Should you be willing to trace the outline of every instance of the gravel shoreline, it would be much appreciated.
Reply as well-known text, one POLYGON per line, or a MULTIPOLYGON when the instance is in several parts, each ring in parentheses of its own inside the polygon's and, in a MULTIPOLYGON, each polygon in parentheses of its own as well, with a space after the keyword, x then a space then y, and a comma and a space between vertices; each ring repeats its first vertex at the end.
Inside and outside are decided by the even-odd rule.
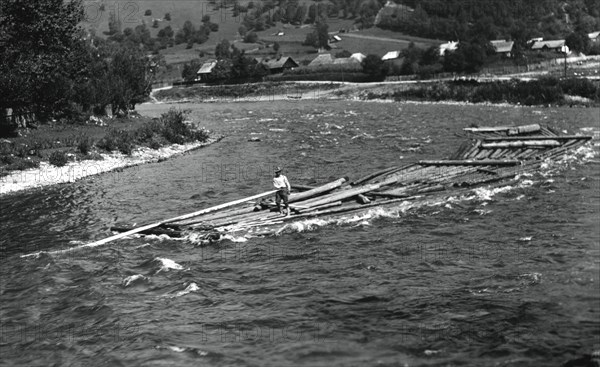
POLYGON ((120 169, 164 160, 211 144, 220 141, 222 137, 210 138, 205 142, 194 142, 181 145, 177 144, 166 146, 155 150, 145 147, 137 147, 130 157, 117 152, 102 154, 103 160, 87 160, 71 162, 62 167, 53 166, 46 162, 42 162, 38 168, 31 169, 15 172, 6 176, 0 177, 0 196, 25 190, 38 188, 51 185, 74 182, 83 178, 120 169))

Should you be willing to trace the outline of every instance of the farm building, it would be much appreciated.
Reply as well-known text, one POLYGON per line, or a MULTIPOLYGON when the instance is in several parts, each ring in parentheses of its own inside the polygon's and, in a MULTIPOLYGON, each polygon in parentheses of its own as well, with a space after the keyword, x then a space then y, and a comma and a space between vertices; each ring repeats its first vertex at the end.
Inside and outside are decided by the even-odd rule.
POLYGON ((362 63, 362 61, 367 57, 364 54, 360 53, 355 53, 351 55, 350 58, 352 58, 362 63))
POLYGON ((399 52, 401 51, 389 51, 382 57, 382 61, 391 61, 400 58, 401 53, 399 52))
POLYGON ((334 43, 339 42, 343 39, 341 37, 337 35, 334 35, 329 38, 329 43, 334 43))
POLYGON ((257 60, 269 70, 271 74, 280 73, 286 70, 294 68, 299 66, 299 64, 289 56, 281 57, 275 59, 271 59, 257 60))
POLYGON ((497 54, 500 54, 507 57, 511 57, 512 55, 512 50, 514 45, 514 41, 498 40, 494 40, 490 41, 492 47, 497 54))
POLYGON ((534 42, 531 48, 533 50, 542 50, 544 51, 553 50, 557 52, 561 52, 561 50, 565 45, 565 40, 549 40, 547 41, 538 41, 534 42))
POLYGON ((456 50, 458 46, 459 42, 458 41, 454 42, 455 41, 451 41, 440 45, 439 48, 440 56, 444 56, 447 51, 452 52, 456 50))
POLYGON ((208 79, 214 68, 217 64, 217 60, 212 60, 204 63, 198 71, 197 74, 197 80, 199 80, 203 81, 208 79))

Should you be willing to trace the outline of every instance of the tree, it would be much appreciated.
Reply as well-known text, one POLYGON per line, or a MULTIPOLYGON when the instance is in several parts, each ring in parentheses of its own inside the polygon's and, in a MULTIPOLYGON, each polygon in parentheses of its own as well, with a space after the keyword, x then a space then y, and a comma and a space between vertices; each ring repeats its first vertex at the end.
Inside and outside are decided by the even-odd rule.
POLYGON ((218 61, 214 68, 212 70, 210 77, 213 80, 227 80, 231 78, 231 60, 227 59, 223 59, 218 61))
POLYGON ((239 33, 241 37, 244 37, 245 36, 247 32, 247 28, 243 25, 241 25, 238 29, 238 33, 239 33))
POLYGON ((184 64, 184 66, 182 72, 182 77, 185 81, 189 82, 194 81, 197 77, 197 73, 200 68, 202 64, 199 59, 194 59, 188 64, 189 63, 184 64))
POLYGON ((273 50, 276 52, 278 52, 280 48, 280 44, 277 42, 276 41, 273 45, 273 50))
POLYGON ((196 34, 196 30, 194 26, 191 22, 192 21, 186 21, 183 26, 182 29, 179 30, 175 36, 175 43, 178 44, 184 43, 192 41, 193 43, 193 38, 196 34))
POLYGON ((149 9, 147 9, 144 14, 146 16, 150 16, 152 15, 152 11, 149 9))
POLYGON ((244 42, 247 43, 256 43, 258 40, 258 35, 254 32, 248 32, 244 38, 244 42))
POLYGON ((109 14, 109 18, 108 25, 109 29, 108 32, 104 32, 106 35, 111 36, 121 33, 121 26, 122 28, 121 22, 113 11, 109 14))
POLYGON ((310 5, 308 9, 308 16, 306 20, 306 23, 311 23, 311 24, 315 22, 317 15, 317 8, 315 4, 314 3, 310 5))
POLYGON ((375 76, 380 76, 385 74, 384 62, 377 55, 369 54, 365 58, 362 62, 363 72, 375 76))
POLYGON ((307 34, 304 43, 303 41, 303 45, 317 47, 316 45, 318 44, 318 39, 316 33, 317 32, 311 32, 307 34))
POLYGON ((307 8, 306 5, 303 4, 303 5, 297 7, 296 10, 293 20, 293 22, 300 24, 302 24, 307 12, 307 8))
POLYGON ((116 49, 108 49, 111 61, 108 66, 108 77, 106 81, 109 87, 112 112, 116 115, 123 114, 127 115, 128 111, 134 109, 135 104, 143 102, 149 94, 153 78, 155 72, 156 60, 150 59, 137 47, 118 46, 116 49))
POLYGON ((64 108, 72 98, 72 87, 85 76, 87 68, 86 61, 85 45, 82 39, 83 35, 79 24, 83 17, 83 9, 79 1, 41 0, 33 2, 14 0, 1 0, 0 8, 0 111, 12 107, 14 115, 26 110, 34 111, 38 118, 48 117, 64 108))
POLYGON ((431 46, 423 52, 420 58, 419 64, 422 65, 432 65, 438 63, 440 58, 439 55, 439 48, 436 46, 431 46))
POLYGON ((154 19, 152 26, 153 28, 157 28, 159 27, 159 23, 158 20, 154 19))
POLYGON ((567 36, 565 40, 565 44, 572 50, 584 53, 588 53, 590 46, 590 42, 589 38, 586 33, 576 32, 571 33, 567 36))
POLYGON ((167 21, 171 21, 171 15, 170 13, 166 13, 164 16, 164 19, 167 21))
POLYGON ((486 57, 486 53, 483 47, 476 43, 461 42, 455 52, 447 52, 444 58, 444 70, 450 72, 461 72, 474 73, 479 71, 485 62, 486 57))
POLYGON ((216 46, 215 51, 215 57, 218 59, 228 59, 231 57, 230 44, 228 40, 224 39, 216 46))
POLYGON ((166 26, 166 27, 160 30, 159 31, 157 35, 158 38, 161 38, 172 39, 174 34, 173 30, 172 30, 171 26, 166 26))
POLYGON ((324 18, 320 18, 316 25, 317 44, 316 47, 319 48, 328 48, 329 36, 328 30, 328 26, 324 18))

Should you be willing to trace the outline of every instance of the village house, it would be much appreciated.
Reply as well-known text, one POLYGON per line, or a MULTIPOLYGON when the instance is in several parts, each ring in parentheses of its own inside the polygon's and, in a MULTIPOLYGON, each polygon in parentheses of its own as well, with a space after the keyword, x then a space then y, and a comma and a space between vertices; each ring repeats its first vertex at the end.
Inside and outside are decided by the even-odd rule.
POLYGON ((388 67, 391 67, 392 65, 401 66, 404 60, 402 56, 401 51, 390 51, 385 54, 381 59, 388 67))
POLYGON ((288 69, 292 69, 299 66, 299 64, 289 56, 281 56, 275 59, 256 59, 256 61, 263 65, 267 69, 268 69, 271 74, 281 73, 288 69))
POLYGON ((459 43, 458 41, 454 42, 455 41, 449 41, 449 42, 441 44, 439 47, 439 54, 440 56, 444 56, 447 51, 449 52, 453 52, 456 51, 457 48, 459 43))
POLYGON ((212 72, 214 68, 217 64, 217 60, 211 60, 202 64, 200 68, 197 73, 197 80, 201 81, 205 81, 209 79, 212 72))
POLYGON ((503 56, 508 57, 512 57, 512 50, 514 45, 514 41, 498 40, 492 40, 490 42, 496 54, 500 54, 503 56))
POLYGON ((350 58, 357 60, 360 64, 366 57, 367 56, 361 53, 355 53, 350 56, 350 58))
POLYGON ((331 55, 332 54, 326 53, 328 54, 321 54, 319 55, 308 64, 308 66, 313 67, 315 67, 325 65, 329 65, 333 64, 333 59, 331 55))
POLYGON ((329 41, 329 43, 334 43, 342 41, 342 38, 341 37, 337 35, 332 35, 334 36, 330 36, 329 41))
POLYGON ((392 61, 396 59, 400 58, 401 52, 399 51, 389 51, 380 59, 385 62, 388 61, 392 61))
POLYGON ((588 34, 588 38, 590 39, 590 42, 599 43, 600 41, 600 31, 596 31, 588 34))
POLYGON ((535 41, 531 47, 531 50, 548 51, 552 50, 556 52, 561 52, 564 48, 565 44, 565 40, 549 40, 545 41, 543 40, 541 41, 535 41))

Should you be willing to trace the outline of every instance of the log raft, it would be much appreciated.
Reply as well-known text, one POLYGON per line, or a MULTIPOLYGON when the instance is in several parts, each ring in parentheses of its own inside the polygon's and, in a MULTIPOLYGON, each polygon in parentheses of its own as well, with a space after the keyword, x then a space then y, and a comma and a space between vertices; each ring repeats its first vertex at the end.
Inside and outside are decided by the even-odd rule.
MULTIPOLYGON (((433 196, 452 190, 464 190, 512 179, 524 172, 537 170, 545 160, 558 158, 567 152, 588 142, 593 137, 578 135, 560 135, 550 128, 536 124, 522 126, 474 127, 464 129, 470 137, 448 160, 423 160, 406 165, 397 165, 368 174, 359 176, 352 180, 346 177, 316 187, 300 185, 293 186, 289 200, 291 215, 285 218, 278 211, 272 197, 266 198, 259 194, 260 201, 240 200, 218 206, 222 210, 204 210, 162 222, 150 230, 146 228, 136 232, 143 234, 170 234, 174 236, 190 231, 201 232, 208 239, 219 238, 222 234, 242 231, 256 235, 270 235, 278 232, 282 225, 297 220, 302 220, 313 217, 334 217, 375 207, 433 196)), ((114 231, 130 233, 136 228, 114 227, 114 231)))

